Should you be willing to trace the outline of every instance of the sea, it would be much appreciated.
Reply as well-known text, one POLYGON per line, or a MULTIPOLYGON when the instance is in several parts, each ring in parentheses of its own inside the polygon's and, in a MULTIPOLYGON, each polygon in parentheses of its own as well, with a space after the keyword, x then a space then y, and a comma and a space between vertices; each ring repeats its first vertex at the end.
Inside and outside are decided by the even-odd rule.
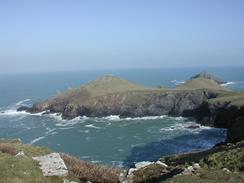
POLYGON ((122 119, 118 116, 109 116, 102 118, 98 118, 78 117, 72 120, 63 120, 59 115, 51 115, 31 114, 24 112, 17 112, 16 109, 23 105, 30 106, 35 102, 54 97, 58 92, 77 87, 106 74, 111 74, 141 84, 151 87, 162 86, 172 88, 184 82, 194 75, 202 71, 207 71, 218 76, 228 82, 224 85, 228 88, 239 92, 244 91, 244 67, 220 67, 216 68, 196 68, 132 69, 110 70, 82 71, 76 71, 17 74, 0 74, 0 138, 20 138, 23 143, 31 144, 35 146, 44 146, 58 152, 63 152, 93 163, 102 164, 111 166, 128 167, 137 162, 144 161, 154 161, 163 156, 183 152, 208 149, 212 147, 216 144, 225 140, 226 136, 226 130, 213 128, 199 125, 194 121, 183 117, 157 116, 147 116, 140 118, 128 118, 122 119))

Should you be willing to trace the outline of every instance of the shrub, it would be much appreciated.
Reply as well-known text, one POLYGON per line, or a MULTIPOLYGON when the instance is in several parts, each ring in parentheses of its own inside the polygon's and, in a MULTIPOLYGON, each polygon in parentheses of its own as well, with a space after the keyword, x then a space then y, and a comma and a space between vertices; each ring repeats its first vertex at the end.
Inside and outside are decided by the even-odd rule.
POLYGON ((12 155, 16 155, 18 152, 16 148, 8 145, 6 144, 1 144, 0 142, 0 152, 5 153, 12 155))
POLYGON ((70 155, 64 154, 62 152, 61 156, 67 166, 67 167, 69 170, 69 171, 73 172, 75 176, 79 178, 82 182, 85 182, 90 181, 94 183, 118 183, 119 181, 119 175, 122 170, 118 168, 113 167, 109 167, 98 165, 93 164, 86 162, 74 157, 68 156, 70 155))

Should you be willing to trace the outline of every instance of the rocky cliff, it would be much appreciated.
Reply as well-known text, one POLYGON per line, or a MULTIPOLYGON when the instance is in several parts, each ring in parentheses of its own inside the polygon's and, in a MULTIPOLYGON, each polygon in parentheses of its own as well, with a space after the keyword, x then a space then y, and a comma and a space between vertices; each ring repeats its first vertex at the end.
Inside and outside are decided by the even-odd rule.
POLYGON ((37 112, 48 111, 52 113, 61 113, 63 118, 67 119, 71 119, 79 116, 98 117, 102 117, 110 115, 118 115, 121 117, 132 117, 153 116, 162 115, 181 116, 187 111, 195 109, 206 100, 212 98, 216 96, 216 92, 211 91, 199 90, 193 91, 131 91, 111 94, 93 98, 86 102, 77 104, 69 101, 64 101, 56 100, 46 101, 43 103, 38 103, 34 104, 31 108, 20 108, 19 110, 25 109, 29 112, 35 113, 37 112))
POLYGON ((192 116, 196 119, 197 119, 200 124, 212 126, 219 128, 224 128, 228 129, 227 134, 227 141, 230 142, 235 142, 244 139, 244 95, 243 93, 239 93, 229 92, 231 93, 226 93, 216 98, 205 101, 197 108, 184 114, 184 116, 192 116))

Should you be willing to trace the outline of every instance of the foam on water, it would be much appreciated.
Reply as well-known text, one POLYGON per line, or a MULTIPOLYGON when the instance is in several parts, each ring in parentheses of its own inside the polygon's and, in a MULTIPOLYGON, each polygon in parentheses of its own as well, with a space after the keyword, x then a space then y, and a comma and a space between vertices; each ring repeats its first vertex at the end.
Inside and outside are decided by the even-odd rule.
POLYGON ((18 111, 15 109, 8 109, 10 110, 5 110, 0 112, 0 115, 3 116, 11 116, 22 115, 26 115, 30 114, 24 111, 18 111))
POLYGON ((89 125, 85 125, 85 127, 90 128, 100 129, 102 127, 98 127, 92 124, 87 124, 89 125))
POLYGON ((25 99, 20 101, 15 104, 17 106, 19 106, 27 102, 31 101, 31 99, 25 99))
POLYGON ((134 117, 130 117, 122 118, 118 115, 111 115, 104 117, 95 117, 79 116, 75 118, 70 120, 62 118, 62 114, 58 113, 47 113, 50 111, 44 111, 37 113, 31 113, 24 111, 17 111, 16 107, 12 109, 9 109, 1 111, 0 110, 0 115, 5 116, 10 116, 25 115, 38 116, 49 117, 54 119, 57 121, 62 122, 55 125, 60 126, 66 126, 73 125, 77 123, 86 121, 87 120, 92 120, 97 122, 110 121, 128 121, 147 120, 154 120, 167 118, 171 119, 170 118, 177 120, 182 120, 185 118, 181 117, 172 117, 165 115, 158 116, 154 116, 134 117))
MULTIPOLYGON (((205 130, 216 129, 211 127, 201 125, 195 122, 191 121, 185 121, 183 122, 178 123, 171 125, 173 126, 165 127, 160 129, 159 128, 160 132, 169 131, 186 130, 190 132, 190 131, 194 132, 198 132, 202 130, 205 130)), ((181 120, 179 119, 181 118, 177 119, 175 120, 181 120)))
POLYGON ((47 111, 45 111, 38 113, 29 113, 25 111, 17 111, 17 109, 8 109, 6 110, 0 111, 0 115, 3 116, 13 116, 26 115, 37 116, 41 116, 47 111))
POLYGON ((31 140, 30 144, 33 144, 47 137, 45 136, 41 136, 36 138, 35 139, 31 140))
POLYGON ((231 82, 228 82, 220 85, 222 86, 226 86, 236 84, 238 82, 233 81, 229 81, 231 82))
POLYGON ((40 136, 32 140, 31 140, 30 144, 33 144, 40 141, 41 140, 42 140, 51 135, 54 135, 58 133, 56 130, 56 128, 52 128, 48 127, 46 123, 42 122, 42 125, 46 131, 45 132, 43 136, 40 136))
POLYGON ((244 81, 230 81, 232 82, 228 82, 221 85, 223 86, 235 91, 235 90, 238 91, 243 91, 244 89, 244 81))
POLYGON ((176 85, 184 84, 186 82, 184 81, 173 80, 171 81, 174 85, 178 86, 176 85))
MULTIPOLYGON (((98 122, 106 120, 111 121, 129 121, 144 120, 151 120, 162 119, 168 116, 164 115, 158 116, 152 116, 136 117, 130 117, 122 118, 118 115, 110 115, 110 116, 98 118, 87 118, 89 119, 93 119, 98 122)), ((181 116, 180 118, 182 119, 181 116)))

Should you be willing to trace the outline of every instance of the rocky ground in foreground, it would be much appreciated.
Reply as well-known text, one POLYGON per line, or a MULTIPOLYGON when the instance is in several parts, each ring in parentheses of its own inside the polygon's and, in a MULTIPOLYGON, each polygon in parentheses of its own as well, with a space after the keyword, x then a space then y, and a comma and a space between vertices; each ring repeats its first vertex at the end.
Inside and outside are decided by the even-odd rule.
POLYGON ((133 182, 142 183, 142 182, 153 183, 159 183, 163 182, 174 183, 220 183, 224 182, 233 183, 240 183, 244 182, 244 140, 235 144, 227 144, 218 146, 206 151, 196 152, 174 155, 166 157, 162 157, 158 162, 151 164, 139 169, 134 171, 131 175, 133 182))
POLYGON ((198 182, 203 183, 207 182, 212 183, 218 182, 237 183, 244 183, 244 141, 241 141, 235 144, 225 144, 217 146, 210 150, 205 151, 188 153, 175 155, 164 157, 155 162, 141 162, 136 164, 135 167, 128 170, 119 169, 119 168, 97 165, 82 161, 74 157, 61 153, 55 153, 46 148, 40 147, 36 147, 26 144, 22 144, 20 140, 8 140, 0 139, 0 182, 7 183, 79 183, 85 182, 102 183, 160 183, 164 182, 175 183, 194 183, 198 182))

